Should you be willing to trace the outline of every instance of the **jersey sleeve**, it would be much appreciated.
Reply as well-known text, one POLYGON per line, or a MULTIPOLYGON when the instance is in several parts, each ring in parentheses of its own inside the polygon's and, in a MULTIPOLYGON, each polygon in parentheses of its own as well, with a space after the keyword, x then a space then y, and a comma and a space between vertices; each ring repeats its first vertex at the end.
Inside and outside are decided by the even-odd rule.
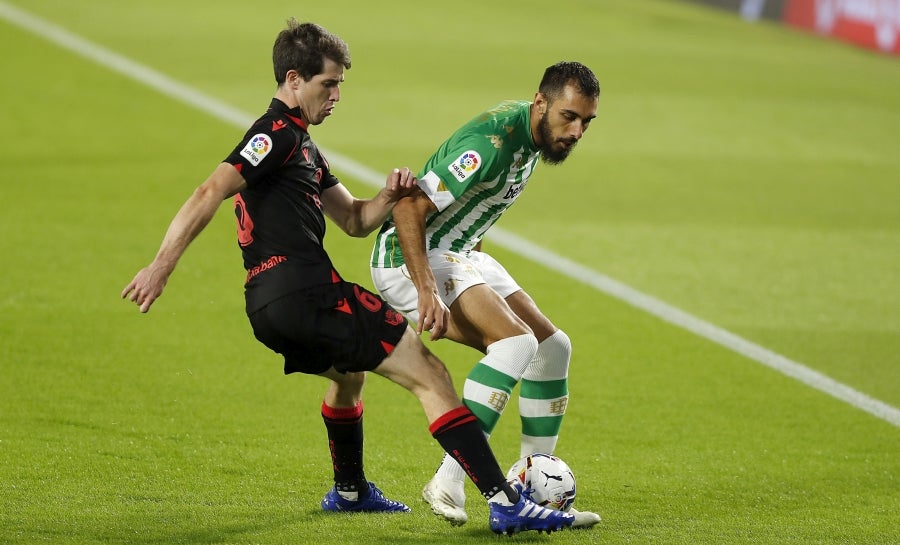
POLYGON ((300 143, 290 130, 279 130, 274 128, 280 126, 276 123, 271 123, 272 129, 265 127, 272 120, 264 117, 260 122, 256 124, 246 133, 241 141, 228 156, 224 161, 235 166, 249 186, 271 174, 288 160, 298 149, 300 143))
POLYGON ((474 133, 455 142, 449 142, 433 156, 419 178, 419 186, 435 204, 439 211, 444 210, 473 185, 493 178, 499 150, 489 136, 474 133))

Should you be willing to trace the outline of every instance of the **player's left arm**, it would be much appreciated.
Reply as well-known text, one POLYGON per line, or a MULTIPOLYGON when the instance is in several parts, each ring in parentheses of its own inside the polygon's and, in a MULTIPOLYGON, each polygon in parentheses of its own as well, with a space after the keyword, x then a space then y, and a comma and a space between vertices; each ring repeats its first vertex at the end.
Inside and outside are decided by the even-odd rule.
POLYGON ((138 305, 142 313, 146 313, 155 300, 161 295, 169 277, 188 246, 209 223, 224 200, 234 195, 246 187, 246 181, 233 165, 223 162, 212 173, 194 192, 182 206, 171 221, 157 254, 152 262, 138 272, 134 278, 122 291, 121 298, 126 298, 138 305))
POLYGON ((348 235, 356 237, 365 237, 383 224, 390 214, 398 200, 409 193, 416 185, 416 178, 408 168, 394 169, 387 176, 384 187, 371 199, 358 199, 353 196, 346 187, 339 183, 322 191, 323 208, 326 215, 348 235))

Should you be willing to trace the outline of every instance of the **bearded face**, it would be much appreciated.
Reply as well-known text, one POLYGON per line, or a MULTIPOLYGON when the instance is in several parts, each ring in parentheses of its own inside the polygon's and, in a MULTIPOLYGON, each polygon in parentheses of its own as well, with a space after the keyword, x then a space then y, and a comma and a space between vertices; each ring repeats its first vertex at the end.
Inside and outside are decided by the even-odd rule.
POLYGON ((574 148, 579 139, 571 136, 562 136, 555 134, 551 127, 548 117, 553 109, 549 109, 541 116, 537 127, 541 143, 539 147, 542 161, 547 164, 554 165, 563 162, 568 156, 574 148))
POLYGON ((539 93, 534 104, 536 112, 532 115, 540 115, 534 130, 534 139, 541 153, 542 161, 548 164, 559 164, 567 158, 596 116, 598 97, 589 97, 582 94, 577 86, 567 84, 559 94, 549 97, 539 93))

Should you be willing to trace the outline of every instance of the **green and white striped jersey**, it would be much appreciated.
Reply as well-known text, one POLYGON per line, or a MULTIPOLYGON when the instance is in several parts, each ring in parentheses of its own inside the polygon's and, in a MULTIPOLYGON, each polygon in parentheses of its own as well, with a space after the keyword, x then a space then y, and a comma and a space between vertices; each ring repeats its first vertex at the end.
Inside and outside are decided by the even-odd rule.
MULTIPOLYGON (((417 175, 420 187, 436 205, 437 211, 426 219, 426 246, 428 250, 445 249, 465 253, 474 248, 488 230, 520 195, 539 158, 539 152, 534 144, 530 130, 530 101, 505 101, 481 114, 464 125, 442 144, 417 175)), ((378 234, 372 254, 371 267, 400 267, 404 262, 393 222, 389 219, 378 234)))

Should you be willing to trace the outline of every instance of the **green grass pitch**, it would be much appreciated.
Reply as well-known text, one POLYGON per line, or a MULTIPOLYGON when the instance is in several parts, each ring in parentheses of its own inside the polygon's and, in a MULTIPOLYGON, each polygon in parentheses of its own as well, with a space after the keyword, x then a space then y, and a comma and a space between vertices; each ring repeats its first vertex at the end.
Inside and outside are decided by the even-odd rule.
MULTIPOLYGON (((596 70, 603 90, 597 118, 566 165, 539 168, 522 198, 499 226, 789 358, 896 408, 900 398, 900 60, 766 23, 750 24, 724 12, 663 0, 584 0, 497 2, 233 2, 0 0, 0 12, 13 5, 251 115, 262 112, 274 91, 270 62, 271 43, 289 15, 318 22, 348 40, 353 59, 335 115, 312 132, 319 144, 383 173, 396 165, 417 168, 439 141, 462 121, 504 98, 531 98, 544 67, 561 59, 580 60, 596 70)), ((165 293, 147 316, 119 298, 120 289, 153 257, 172 214, 245 132, 243 128, 193 108, 0 18, 0 171, 2 175, 0 327, 0 544, 255 544, 498 543, 487 527, 487 509, 469 485, 469 525, 455 529, 433 516, 418 496, 441 456, 414 397, 374 375, 366 389, 367 473, 390 497, 407 502, 415 511, 405 516, 327 516, 317 507, 332 478, 319 408, 326 383, 316 377, 282 376, 279 358, 254 341, 243 312, 243 270, 227 205, 181 261, 165 293)), ((510 542, 575 544, 900 544, 900 428, 518 255, 487 238, 487 245, 574 342, 569 408, 558 451, 579 477, 578 507, 598 511, 605 520, 592 530, 514 536, 510 542)), ((343 275, 368 285, 369 240, 350 240, 332 226, 325 241, 343 275)), ((504 467, 518 456, 518 408, 512 403, 491 441, 504 467)), ((477 354, 442 341, 431 344, 460 384, 477 354)), ((360 197, 375 191, 344 172, 343 181, 360 197)))

